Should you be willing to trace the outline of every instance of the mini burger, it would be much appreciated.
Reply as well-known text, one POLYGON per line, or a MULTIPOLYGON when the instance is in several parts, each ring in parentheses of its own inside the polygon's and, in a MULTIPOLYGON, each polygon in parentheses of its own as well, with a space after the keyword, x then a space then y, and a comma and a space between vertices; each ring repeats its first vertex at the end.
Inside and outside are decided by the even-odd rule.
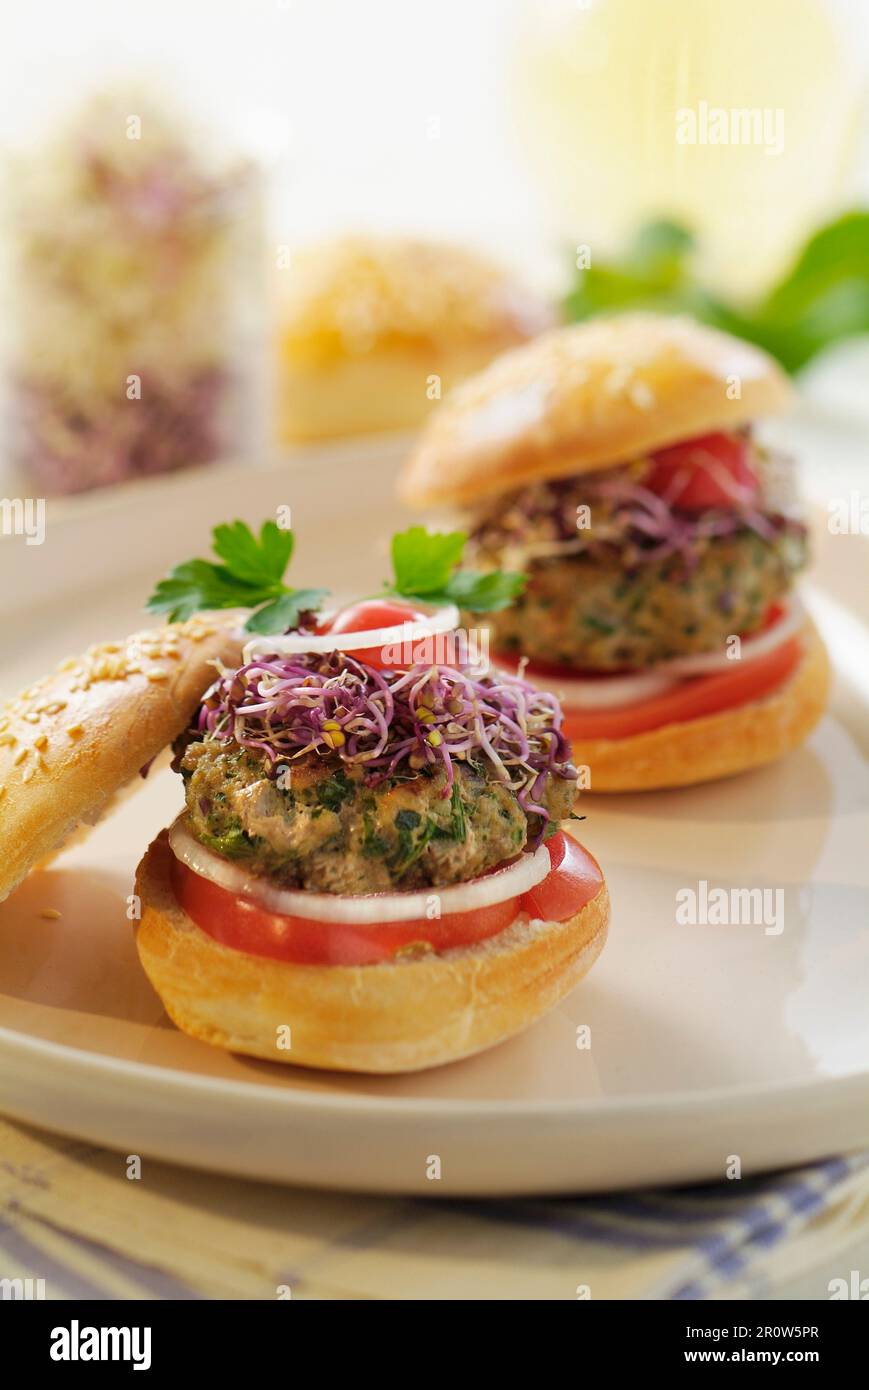
POLYGON ((792 462, 758 442, 754 422, 788 405, 791 388, 773 360, 752 346, 686 319, 649 315, 627 315, 557 330, 509 354, 453 393, 437 410, 407 466, 400 486, 405 500, 416 507, 463 507, 476 561, 484 568, 510 564, 523 572, 527 581, 512 603, 487 617, 497 660, 521 667, 527 679, 556 689, 565 703, 564 730, 593 791, 625 791, 677 786, 722 777, 771 761, 803 742, 824 711, 828 686, 828 661, 820 638, 791 591, 795 577, 807 562, 807 530, 796 505, 792 462))
POLYGON ((502 267, 462 246, 398 237, 357 236, 303 249, 289 270, 278 273, 277 300, 278 336, 275 393, 279 413, 278 434, 283 443, 416 428, 431 410, 433 399, 479 370, 504 351, 526 341, 554 323, 554 314, 546 302, 502 267))
MULTIPOLYGON (((191 1036, 243 1054, 320 1068, 383 1073, 422 1069, 472 1054, 524 1029, 559 1001, 592 966, 606 939, 608 894, 598 863, 559 824, 571 814, 577 780, 557 699, 513 673, 473 668, 443 644, 459 623, 453 594, 472 604, 499 604, 522 585, 520 576, 459 570, 462 536, 434 536, 413 527, 393 540, 394 579, 379 597, 329 611, 312 610, 323 591, 289 592, 252 615, 241 661, 223 664, 173 751, 184 790, 184 811, 152 844, 137 871, 136 888, 142 908, 136 943, 143 967, 175 1024, 191 1036)), ((203 560, 179 567, 157 590, 151 605, 175 615, 202 597, 203 560), (184 598, 184 585, 193 574, 197 591, 184 598)), ((245 541, 238 573, 261 571, 245 541)))

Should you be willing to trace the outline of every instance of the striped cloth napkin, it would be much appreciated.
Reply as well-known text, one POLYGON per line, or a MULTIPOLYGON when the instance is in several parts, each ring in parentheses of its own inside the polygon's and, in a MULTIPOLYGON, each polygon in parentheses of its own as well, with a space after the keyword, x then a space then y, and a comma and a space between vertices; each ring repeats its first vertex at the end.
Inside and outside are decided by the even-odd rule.
POLYGON ((647 1286, 631 1295, 653 1299, 691 1300, 780 1296, 781 1276, 796 1277, 826 1260, 836 1263, 836 1252, 862 1245, 869 1254, 869 1153, 848 1158, 834 1158, 802 1168, 753 1179, 665 1191, 645 1191, 576 1200, 487 1203, 477 1207, 491 1220, 526 1225, 561 1234, 586 1252, 593 1268, 604 1261, 604 1252, 617 1253, 623 1262, 647 1267, 647 1286), (656 1256, 662 1268, 653 1271, 656 1256))
POLYGON ((45 1298, 147 1299, 256 1298, 377 1299, 683 1299, 830 1298, 833 1278, 852 1292, 869 1273, 869 1154, 827 1161, 789 1172, 715 1186, 573 1199, 425 1200, 311 1192, 190 1171, 145 1160, 140 1180, 129 1179, 123 1155, 0 1121, 0 1279, 42 1280, 45 1298))

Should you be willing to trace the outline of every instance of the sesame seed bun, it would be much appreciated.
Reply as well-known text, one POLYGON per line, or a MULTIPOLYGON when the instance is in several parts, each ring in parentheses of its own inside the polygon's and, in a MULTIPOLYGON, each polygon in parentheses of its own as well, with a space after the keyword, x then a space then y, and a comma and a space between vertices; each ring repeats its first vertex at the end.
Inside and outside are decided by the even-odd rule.
POLYGON ((403 500, 413 507, 468 504, 532 482, 617 466, 678 441, 719 430, 731 430, 788 406, 792 390, 777 362, 756 347, 683 317, 632 314, 598 319, 552 331, 504 355, 452 393, 433 414, 405 468, 399 487, 403 500))
POLYGON ((303 251, 278 278, 278 432, 285 443, 416 427, 433 406, 431 378, 439 378, 441 395, 502 353, 552 325, 555 316, 544 301, 517 283, 505 270, 464 247, 402 238, 357 237, 332 242, 303 251))
POLYGON ((354 967, 301 965, 253 955, 224 946, 200 929, 179 907, 170 883, 171 850, 165 830, 151 845, 139 867, 135 886, 143 908, 135 939, 142 964, 173 1022, 188 1035, 225 1049, 265 1059, 330 1070, 378 1073, 406 1072, 434 1066, 476 1053, 520 1032, 559 1002, 590 969, 603 947, 610 915, 606 884, 582 910, 564 923, 520 923, 483 943, 433 956, 354 967), (290 1028, 291 1049, 278 1048, 279 1030, 290 1028))
POLYGON ((204 615, 92 647, 81 657, 71 658, 0 708, 0 900, 5 899, 32 868, 61 847, 79 826, 96 822, 117 792, 186 727, 201 695, 215 677, 215 658, 236 666, 240 660, 241 644, 237 614, 204 615))
POLYGON ((590 770, 589 792, 625 792, 663 789, 705 782, 734 775, 776 760, 802 744, 825 712, 829 692, 830 666, 826 649, 812 622, 803 631, 804 654, 797 668, 782 686, 764 698, 693 720, 675 723, 620 739, 572 739, 574 761, 590 770))

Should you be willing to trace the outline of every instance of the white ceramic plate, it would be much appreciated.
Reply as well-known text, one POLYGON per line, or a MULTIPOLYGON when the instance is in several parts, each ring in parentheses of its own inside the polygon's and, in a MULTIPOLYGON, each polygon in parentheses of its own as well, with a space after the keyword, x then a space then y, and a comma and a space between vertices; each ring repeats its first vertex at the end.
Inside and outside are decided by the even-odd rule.
MULTIPOLYGON (((712 786, 664 794, 586 799, 583 837, 605 867, 614 903, 609 945, 587 981, 532 1031, 482 1056, 427 1073, 392 1079, 323 1074, 228 1056, 186 1038, 170 1025, 138 966, 124 909, 136 862, 153 834, 171 819, 181 801, 178 782, 164 764, 88 838, 32 877, 0 910, 0 1108, 8 1115, 134 1153, 265 1178, 343 1188, 450 1195, 577 1191, 722 1177, 729 1155, 739 1155, 745 1173, 869 1144, 869 720, 869 543, 857 536, 830 536, 822 527, 811 601, 834 651, 839 675, 833 709, 807 747, 774 767, 712 786), (774 936, 759 926, 677 926, 676 893, 702 880, 713 886, 781 889, 785 930, 774 936), (441 1181, 427 1178, 429 1155, 441 1157, 441 1181), (591 1048, 575 1045, 580 1024, 591 1028, 591 1048), (44 908, 60 909, 59 921, 40 917, 44 908)), ((390 499, 396 447, 377 442, 303 454, 281 470, 224 470, 136 487, 118 495, 50 507, 46 543, 36 548, 8 538, 0 544, 0 593, 5 597, 3 686, 10 692, 82 645, 135 627, 152 579, 172 562, 206 550, 210 525, 239 514, 254 522, 288 502, 299 534, 294 572, 299 583, 330 583, 337 592, 369 591, 385 574, 387 537, 401 517, 390 499)))

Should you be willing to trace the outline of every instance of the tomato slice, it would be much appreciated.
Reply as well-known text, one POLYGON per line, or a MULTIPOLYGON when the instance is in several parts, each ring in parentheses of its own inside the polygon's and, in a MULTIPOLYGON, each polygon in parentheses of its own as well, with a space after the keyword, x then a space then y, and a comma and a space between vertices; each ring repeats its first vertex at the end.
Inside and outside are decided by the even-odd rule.
MULTIPOLYGON (((355 603, 342 610, 333 617, 320 623, 317 628, 317 634, 337 634, 362 632, 424 620, 429 615, 406 601, 388 599, 372 599, 355 603)), ((382 656, 382 647, 355 649, 350 654, 353 658, 376 669, 386 669, 382 656)))
POLYGON ((653 492, 666 497, 671 505, 684 511, 694 512, 714 507, 735 507, 734 489, 729 489, 721 476, 723 472, 736 485, 747 502, 759 491, 758 479, 748 463, 750 445, 746 437, 724 433, 712 433, 669 447, 653 455, 651 470, 644 482, 653 492))
POLYGON ((234 893, 201 876, 172 856, 171 882, 179 905, 202 930, 224 945, 250 954, 301 964, 367 965, 390 959, 404 948, 423 942, 440 951, 485 940, 508 928, 521 910, 552 921, 565 920, 580 910, 597 892, 603 880, 600 869, 590 855, 572 839, 559 832, 548 842, 551 869, 546 879, 527 894, 485 908, 428 919, 361 925, 325 922, 269 912, 250 899, 234 893))
POLYGON ((734 661, 734 669, 711 675, 686 679, 670 690, 646 700, 614 709, 600 710, 566 710, 563 728, 564 735, 571 741, 594 738, 617 739, 652 730, 668 724, 692 720, 758 699, 772 692, 788 678, 799 663, 802 647, 799 637, 794 637, 765 655, 746 662, 734 661))
POLYGON ((522 895, 521 906, 532 917, 548 921, 563 921, 574 915, 596 895, 603 882, 602 872, 597 862, 587 850, 569 835, 559 831, 547 843, 552 868, 546 878, 522 895))
POLYGON ((519 910, 519 897, 468 913, 445 914, 438 919, 423 919, 366 925, 326 922, 275 913, 200 876, 173 856, 172 881, 178 903, 197 925, 223 944, 250 954, 303 964, 366 965, 392 958, 401 948, 425 941, 435 950, 472 944, 499 933, 511 924, 519 910))
POLYGON ((751 635, 756 635, 769 631, 778 622, 784 617, 787 612, 787 606, 783 603, 774 601, 769 606, 761 624, 751 635))

